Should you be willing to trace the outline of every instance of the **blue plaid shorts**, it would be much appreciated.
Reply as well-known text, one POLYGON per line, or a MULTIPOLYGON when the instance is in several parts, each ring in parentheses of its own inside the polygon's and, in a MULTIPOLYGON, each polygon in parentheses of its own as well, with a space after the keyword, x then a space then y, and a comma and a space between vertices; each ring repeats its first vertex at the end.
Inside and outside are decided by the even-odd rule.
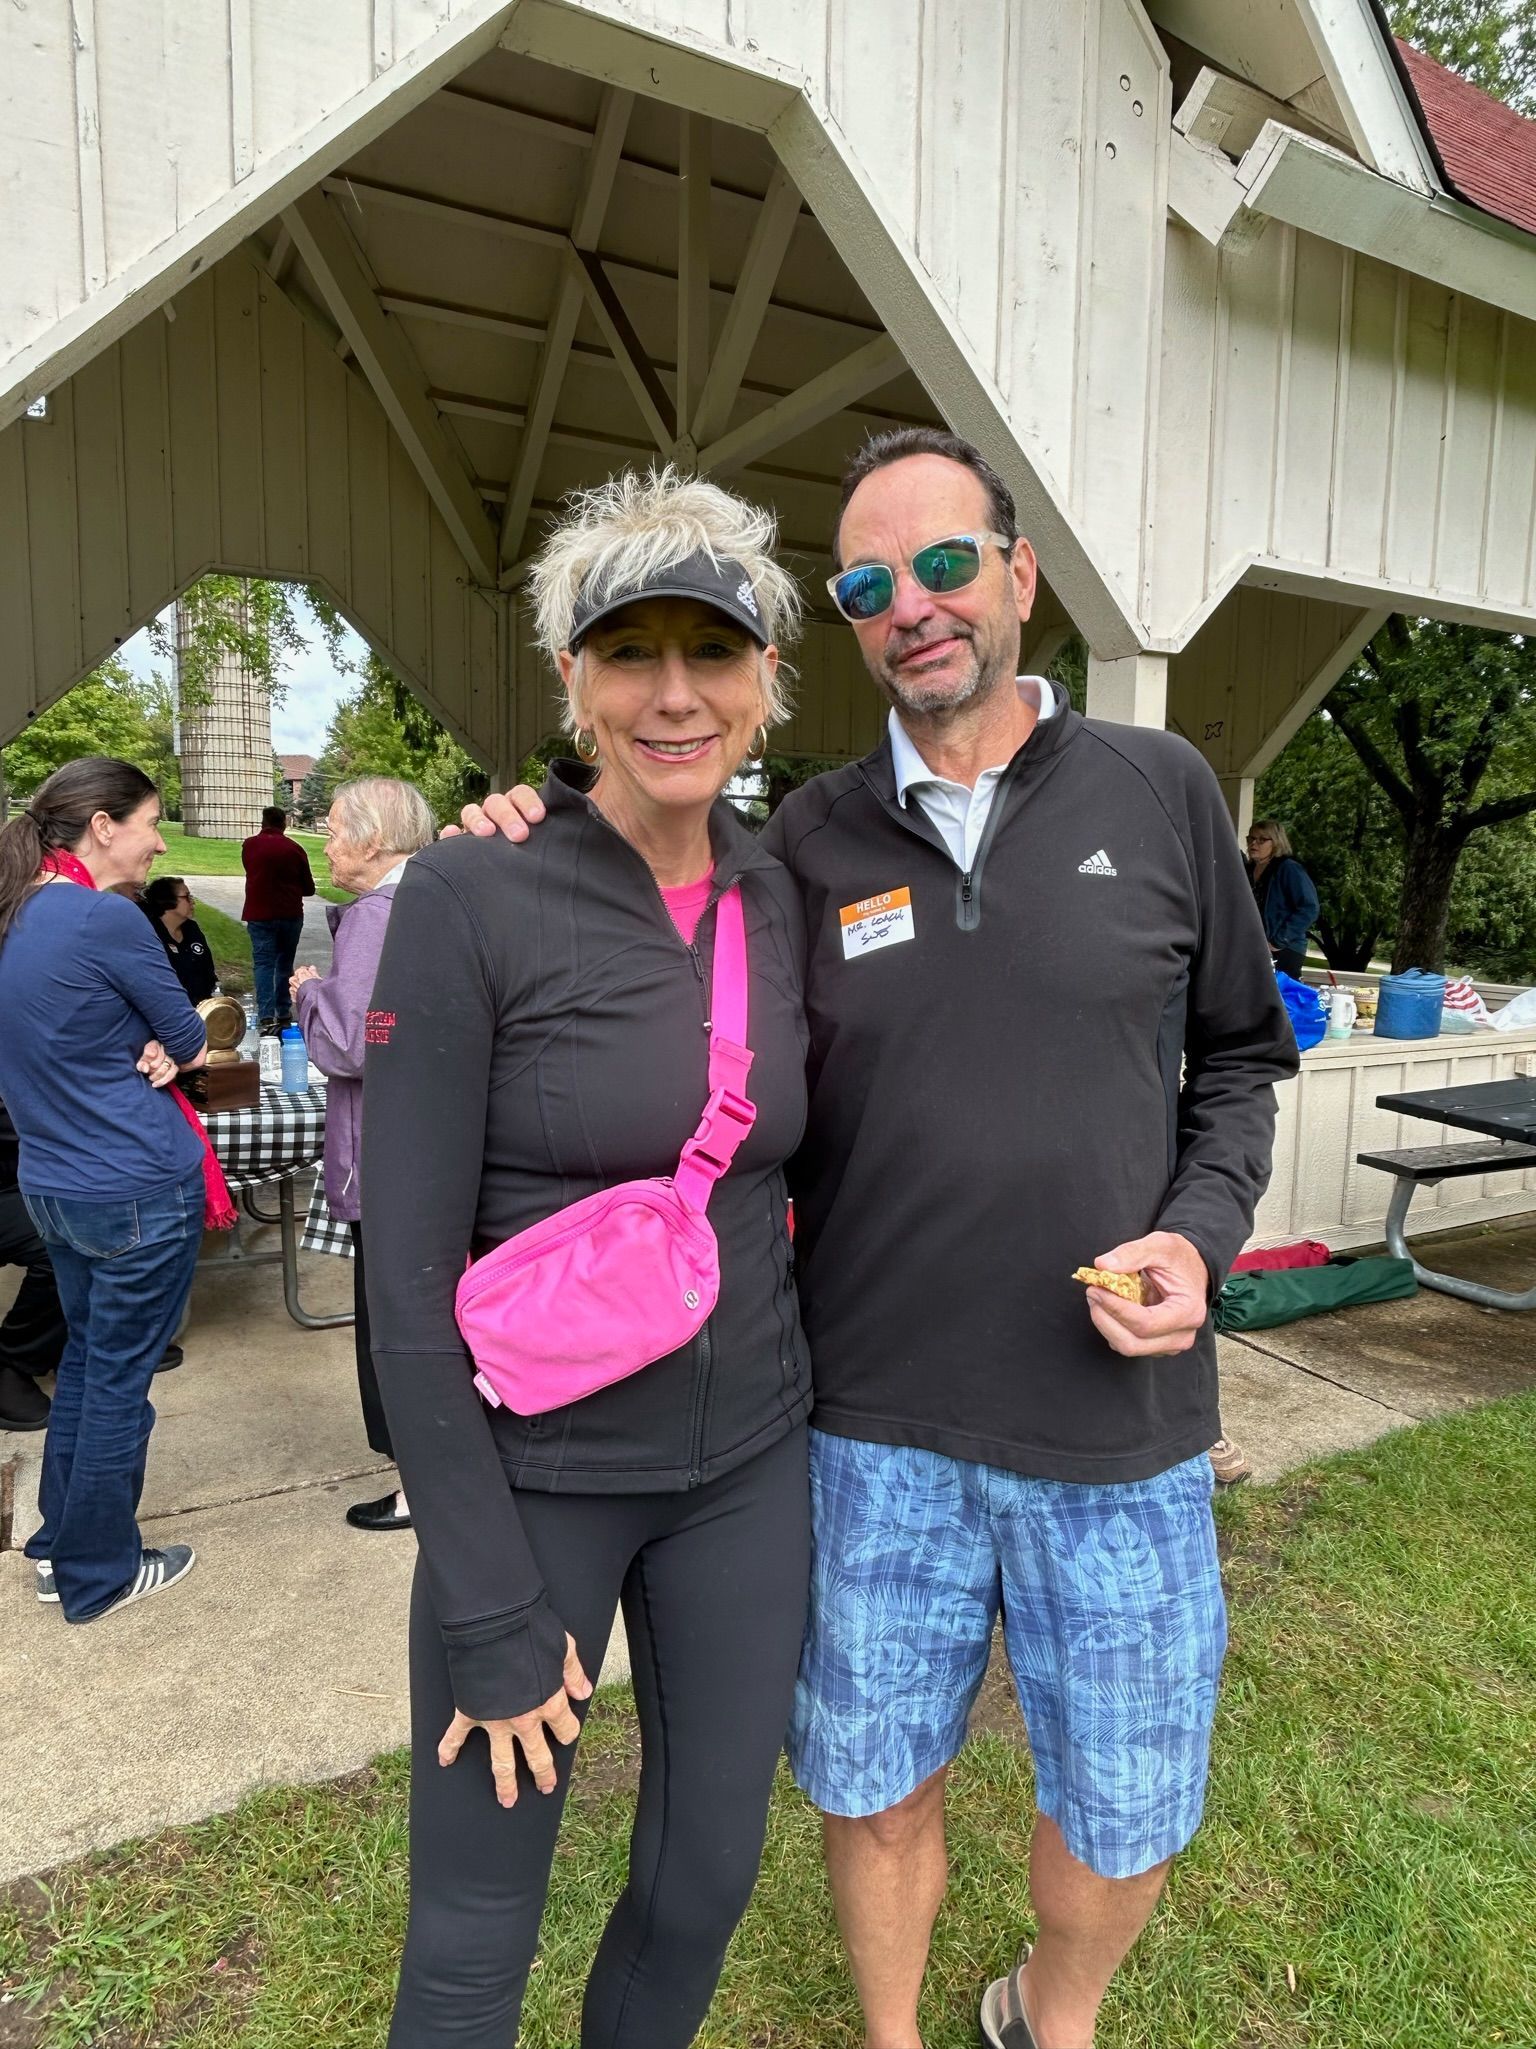
POLYGON ((839 1816, 866 1816, 892 1807, 959 1752, 983 1677, 998 1612, 1034 1759, 1039 1811, 1056 1822, 1072 1854, 1102 1877, 1134 1876, 1177 1852, 1200 1824, 1226 1623, 1211 1510, 1212 1472, 1203 1454, 1145 1481, 1072 1485, 926 1452, 810 1432, 813 1542, 811 1610, 790 1730, 789 1755, 798 1784, 821 1809, 839 1816))

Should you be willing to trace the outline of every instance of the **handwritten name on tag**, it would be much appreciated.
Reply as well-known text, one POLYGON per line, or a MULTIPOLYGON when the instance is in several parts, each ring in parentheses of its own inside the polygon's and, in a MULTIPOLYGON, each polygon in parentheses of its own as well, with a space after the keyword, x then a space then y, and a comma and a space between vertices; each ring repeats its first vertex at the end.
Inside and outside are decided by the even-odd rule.
POLYGON ((851 959, 916 937, 909 887, 903 887, 875 895, 840 909, 839 916, 845 958, 851 959))

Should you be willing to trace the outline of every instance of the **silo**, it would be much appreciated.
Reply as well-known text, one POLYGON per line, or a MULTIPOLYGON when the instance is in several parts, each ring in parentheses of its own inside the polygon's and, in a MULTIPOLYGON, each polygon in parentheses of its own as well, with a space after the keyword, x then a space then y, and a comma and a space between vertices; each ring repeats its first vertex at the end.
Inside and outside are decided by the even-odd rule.
POLYGON ((186 605, 178 602, 176 628, 180 717, 183 827, 188 837, 242 838, 258 830, 262 808, 273 803, 274 777, 269 693, 234 650, 220 647, 212 656, 194 694, 184 670, 184 657, 191 639, 192 613, 186 605))

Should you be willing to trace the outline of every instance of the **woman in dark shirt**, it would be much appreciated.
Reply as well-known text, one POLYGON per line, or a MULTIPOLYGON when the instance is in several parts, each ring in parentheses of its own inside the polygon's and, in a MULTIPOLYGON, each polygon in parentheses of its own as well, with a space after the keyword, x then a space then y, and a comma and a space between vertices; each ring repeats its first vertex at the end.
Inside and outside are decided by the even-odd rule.
POLYGON ((210 947, 194 916, 195 902, 184 878, 163 876, 150 883, 144 892, 141 904, 165 947, 169 960, 189 998, 194 1005, 213 995, 217 989, 217 972, 210 947))
POLYGON ((1277 969, 1299 979, 1304 965, 1307 934, 1319 914, 1319 900, 1310 876, 1292 852, 1288 835, 1277 820, 1267 819, 1254 822, 1247 837, 1247 869, 1277 969))
POLYGON ((582 2049, 681 2049, 695 2037, 756 1875, 772 1782, 790 1708, 807 1600, 809 1363, 793 1290, 783 1167, 804 1121, 803 928, 794 884, 720 795, 783 712, 775 642, 798 605, 765 515, 709 483, 664 472, 584 494, 535 567, 541 639, 563 675, 578 761, 556 763, 544 790, 550 818, 533 846, 459 838, 416 854, 399 884, 369 1012, 363 1218, 375 1360, 421 1552, 412 1613, 411 1915, 390 2042, 394 2049, 505 2049, 514 2040, 581 1717, 621 1603, 632 1661, 644 1761, 627 1877, 590 1970, 582 2020, 582 2049), (708 1203, 722 1275, 717 1307, 691 1342, 584 1398, 528 1418, 482 1404, 455 1320, 455 1288, 466 1262, 597 1190, 634 1177, 674 1175, 708 1096, 710 993, 719 899, 739 888, 746 935, 752 1127, 708 1203))

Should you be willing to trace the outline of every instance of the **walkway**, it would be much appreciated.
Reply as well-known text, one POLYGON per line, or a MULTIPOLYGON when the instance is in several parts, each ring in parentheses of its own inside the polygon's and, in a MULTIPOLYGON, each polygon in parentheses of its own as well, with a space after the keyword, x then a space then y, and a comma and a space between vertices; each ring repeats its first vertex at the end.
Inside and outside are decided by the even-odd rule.
MULTIPOLYGON (((326 915, 329 901, 317 895, 304 903, 304 930, 296 956, 296 965, 313 965, 324 971, 330 965, 332 945, 326 915)), ((240 876, 190 876, 186 879, 195 897, 235 919, 239 919, 244 900, 244 878, 240 876)))
MULTIPOLYGON (((262 1783, 327 1779, 406 1739, 405 1614, 415 1546, 409 1535, 362 1535, 342 1523, 346 1503, 384 1491, 386 1472, 365 1449, 357 1416, 350 1330, 302 1333, 283 1314, 275 1267, 220 1273, 209 1263, 199 1272, 183 1368, 155 1383, 159 1412, 143 1512, 151 1541, 192 1540, 200 1561, 184 1588, 88 1628, 72 1629, 33 1599, 31 1571, 14 1551, 0 1556, 0 1879, 231 1806, 262 1783)), ((1423 1292, 1415 1300, 1358 1309, 1221 1344, 1226 1423, 1267 1481, 1314 1457, 1367 1443, 1387 1431, 1536 1384, 1536 1316, 1512 1317, 1423 1292)), ((1536 1271, 1536 1227, 1443 1240, 1436 1263, 1509 1287, 1536 1271)), ((312 1308, 346 1306, 351 1272, 344 1262, 306 1257, 304 1287, 312 1308)), ((26 1492, 42 1440, 0 1434, 0 1461, 20 1455, 23 1536, 26 1492)))

